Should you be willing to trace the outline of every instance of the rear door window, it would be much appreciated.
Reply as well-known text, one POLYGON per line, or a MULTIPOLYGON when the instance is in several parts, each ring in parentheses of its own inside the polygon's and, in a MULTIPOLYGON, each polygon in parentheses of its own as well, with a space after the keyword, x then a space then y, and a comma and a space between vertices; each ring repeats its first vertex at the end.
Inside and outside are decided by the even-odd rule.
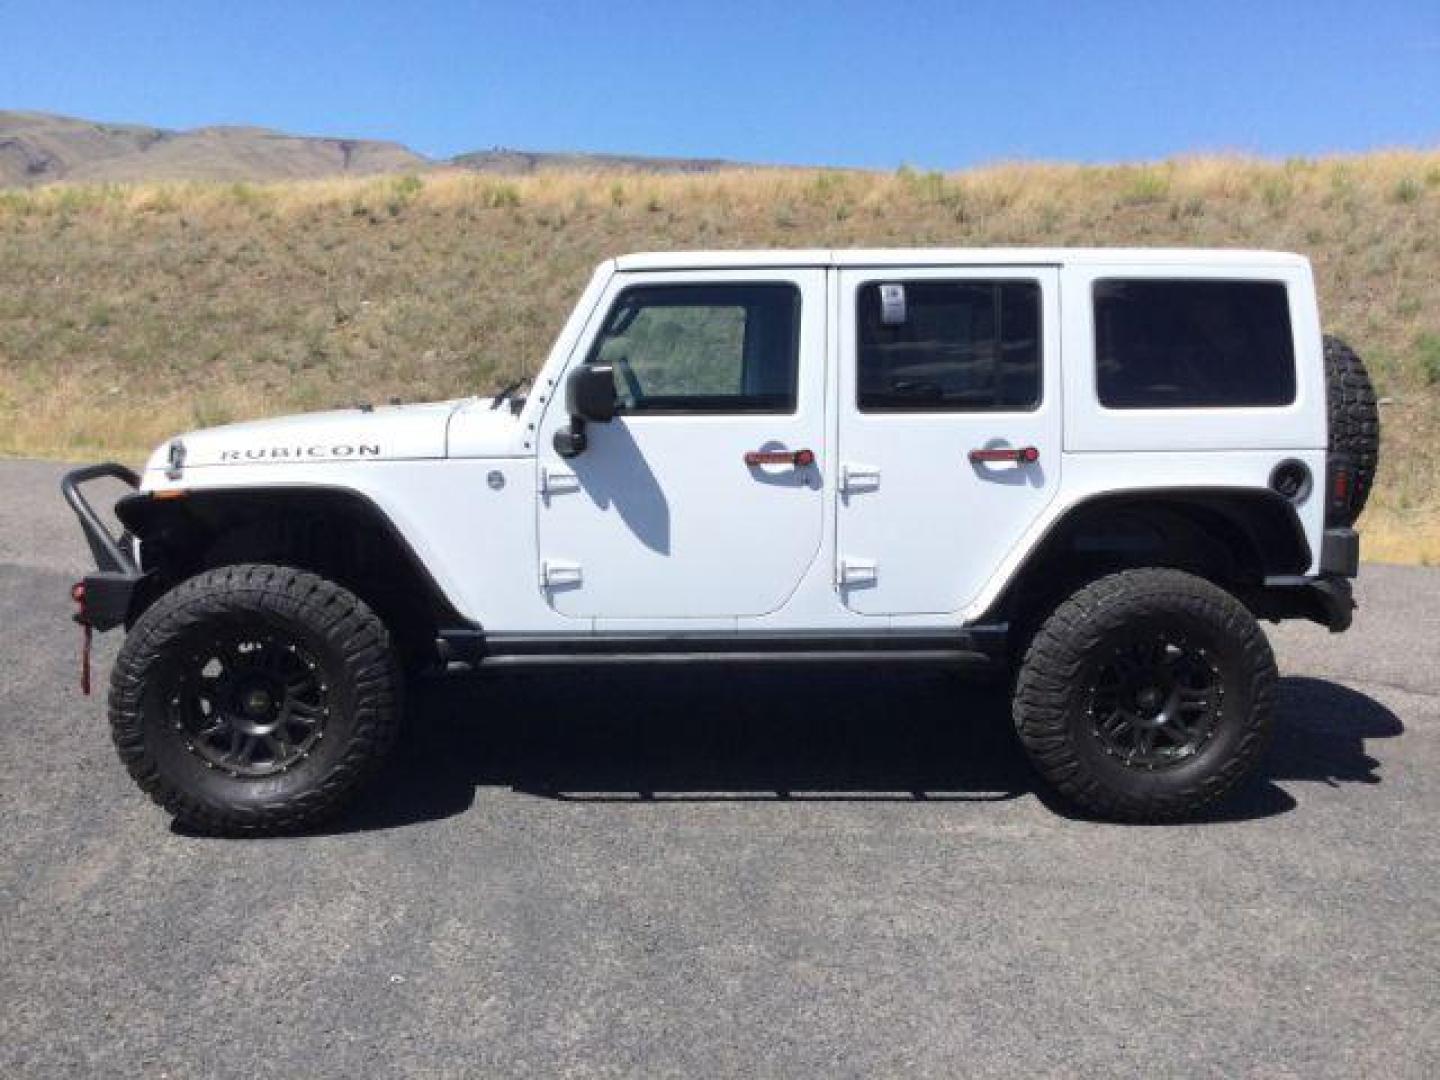
POLYGON ((1102 405, 1111 409, 1176 408, 1275 407, 1293 403, 1296 393, 1295 359, 1286 287, 1281 283, 1196 280, 1108 279, 1094 283, 1094 305, 1098 396, 1102 405))
POLYGON ((1031 411, 1041 402, 1041 346, 1040 285, 1032 280, 976 280, 961 281, 915 280, 861 285, 858 296, 857 405, 862 412, 948 412, 1031 411))

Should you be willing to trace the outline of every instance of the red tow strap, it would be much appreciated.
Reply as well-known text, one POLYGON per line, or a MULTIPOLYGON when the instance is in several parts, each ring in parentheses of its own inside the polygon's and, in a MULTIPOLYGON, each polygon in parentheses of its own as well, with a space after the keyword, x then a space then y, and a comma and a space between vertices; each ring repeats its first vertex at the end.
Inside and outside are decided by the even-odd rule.
POLYGON ((70 590, 71 599, 75 602, 77 609, 72 617, 74 621, 82 627, 82 639, 80 685, 81 692, 86 696, 91 695, 91 658, 93 629, 87 617, 85 608, 86 592, 86 585, 84 581, 73 583, 70 590))
POLYGON ((93 629, 89 624, 82 624, 82 641, 80 683, 80 690, 86 697, 91 695, 91 652, 93 629))

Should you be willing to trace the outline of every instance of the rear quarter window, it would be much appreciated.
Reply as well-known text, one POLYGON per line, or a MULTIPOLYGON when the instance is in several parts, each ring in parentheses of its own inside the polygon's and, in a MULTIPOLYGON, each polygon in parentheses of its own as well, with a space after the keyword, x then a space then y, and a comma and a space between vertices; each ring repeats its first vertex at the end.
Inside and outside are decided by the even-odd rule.
POLYGON ((1296 393, 1295 359, 1286 287, 1280 282, 1199 280, 1107 279, 1094 283, 1097 392, 1101 404, 1110 409, 1177 408, 1276 407, 1293 403, 1296 393))

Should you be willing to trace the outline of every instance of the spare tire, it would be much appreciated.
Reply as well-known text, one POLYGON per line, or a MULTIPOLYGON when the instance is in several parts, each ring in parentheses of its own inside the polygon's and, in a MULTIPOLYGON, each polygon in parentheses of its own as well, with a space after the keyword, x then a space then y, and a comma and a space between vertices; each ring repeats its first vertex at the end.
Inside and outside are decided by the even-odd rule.
POLYGON ((1343 455, 1352 477, 1348 502, 1344 507, 1332 506, 1327 516, 1329 525, 1351 526, 1363 509, 1371 489, 1378 463, 1380 432, 1379 414, 1374 389, 1363 361, 1351 347, 1338 337, 1327 334, 1324 338, 1324 356, 1327 386, 1329 433, 1328 449, 1332 455, 1343 455))

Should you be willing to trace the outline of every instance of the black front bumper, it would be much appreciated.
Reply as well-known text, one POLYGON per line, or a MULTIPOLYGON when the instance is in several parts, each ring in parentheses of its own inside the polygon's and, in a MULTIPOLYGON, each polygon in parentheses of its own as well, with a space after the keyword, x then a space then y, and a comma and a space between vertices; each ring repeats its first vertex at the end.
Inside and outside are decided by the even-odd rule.
POLYGON ((79 605, 75 620, 103 632, 127 621, 135 594, 147 577, 137 564, 125 537, 114 537, 79 490, 87 482, 104 477, 121 480, 132 488, 139 488, 139 478, 133 470, 116 463, 104 463, 73 470, 65 475, 61 482, 62 495, 77 517, 97 567, 96 572, 86 575, 75 587, 73 595, 79 605))
POLYGON ((1355 607, 1352 579, 1357 575, 1359 566, 1359 537, 1352 528, 1329 528, 1323 534, 1318 576, 1274 576, 1265 579, 1264 587, 1251 605, 1259 617, 1274 619, 1305 618, 1325 626, 1333 633, 1343 632, 1352 624, 1355 607))

